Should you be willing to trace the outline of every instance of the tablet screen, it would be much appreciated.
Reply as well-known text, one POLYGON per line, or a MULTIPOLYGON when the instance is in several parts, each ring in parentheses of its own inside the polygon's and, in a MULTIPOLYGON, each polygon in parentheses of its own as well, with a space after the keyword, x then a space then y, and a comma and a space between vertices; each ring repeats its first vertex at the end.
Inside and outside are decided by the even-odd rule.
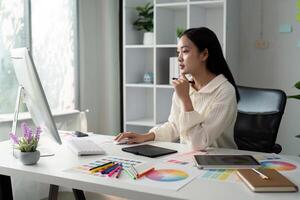
POLYGON ((259 163, 250 155, 195 155, 195 159, 198 165, 221 165, 259 165, 259 163))

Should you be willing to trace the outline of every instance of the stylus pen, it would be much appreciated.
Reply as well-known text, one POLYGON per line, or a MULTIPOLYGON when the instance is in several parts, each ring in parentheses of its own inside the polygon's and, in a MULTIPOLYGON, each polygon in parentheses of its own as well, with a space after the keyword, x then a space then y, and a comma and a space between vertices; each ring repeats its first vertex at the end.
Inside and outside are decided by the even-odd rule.
POLYGON ((269 177, 257 170, 253 168, 251 169, 256 173, 263 179, 269 179, 269 177))
MULTIPOLYGON (((173 77, 172 80, 178 80, 180 78, 177 78, 173 77)), ((190 81, 189 79, 189 83, 196 83, 194 81, 190 81)))
POLYGON ((150 168, 139 174, 138 173, 138 178, 140 178, 145 175, 154 170, 156 168, 151 167, 153 168, 150 168))
POLYGON ((97 168, 103 167, 109 164, 114 163, 112 162, 107 162, 109 163, 104 163, 104 164, 93 167, 88 170, 91 171, 97 168))
POLYGON ((128 169, 124 168, 123 168, 126 173, 133 179, 135 180, 136 178, 128 169))

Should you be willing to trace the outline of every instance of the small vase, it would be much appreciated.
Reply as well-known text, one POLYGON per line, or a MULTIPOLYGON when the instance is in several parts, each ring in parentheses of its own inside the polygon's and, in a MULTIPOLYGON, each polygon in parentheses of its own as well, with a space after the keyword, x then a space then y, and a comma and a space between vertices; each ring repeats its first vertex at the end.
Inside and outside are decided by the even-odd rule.
POLYGON ((32 165, 36 164, 40 157, 40 152, 37 150, 33 152, 20 152, 19 158, 24 165, 32 165))
POLYGON ((153 36, 154 38, 153 34, 154 36, 153 32, 146 32, 144 33, 143 44, 146 45, 153 45, 153 36))

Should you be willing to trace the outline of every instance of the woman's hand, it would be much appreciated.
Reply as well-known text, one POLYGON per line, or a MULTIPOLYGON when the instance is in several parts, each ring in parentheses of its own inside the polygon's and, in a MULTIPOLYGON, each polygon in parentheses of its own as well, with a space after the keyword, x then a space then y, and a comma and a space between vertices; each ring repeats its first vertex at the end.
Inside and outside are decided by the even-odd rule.
POLYGON ((189 90, 190 84, 189 86, 189 81, 184 74, 181 74, 179 79, 177 80, 173 80, 172 82, 172 86, 173 84, 176 93, 179 98, 182 102, 184 107, 184 109, 186 112, 194 110, 192 104, 189 94, 189 90))
POLYGON ((126 142, 127 144, 142 143, 147 141, 151 141, 154 140, 155 136, 154 133, 140 134, 132 132, 125 132, 118 134, 114 140, 117 142, 121 142, 119 141, 124 140, 128 141, 126 142))

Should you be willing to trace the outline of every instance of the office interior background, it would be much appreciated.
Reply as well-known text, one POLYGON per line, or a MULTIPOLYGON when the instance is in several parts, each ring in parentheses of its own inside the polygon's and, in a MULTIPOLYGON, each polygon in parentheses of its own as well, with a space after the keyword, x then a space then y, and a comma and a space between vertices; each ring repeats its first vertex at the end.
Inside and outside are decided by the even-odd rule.
MULTIPOLYGON (((116 0, 54 0, 50 1, 28 0, 0 0, 0 140, 8 139, 17 90, 16 80, 10 64, 7 47, 27 46, 31 49, 50 105, 54 113, 61 113, 54 117, 60 128, 76 129, 80 121, 75 110, 85 111, 90 110, 86 114, 88 131, 103 134, 118 134, 122 128, 122 96, 121 91, 122 87, 121 70, 122 29, 120 23, 120 7, 123 2, 116 0)), ((230 66, 238 85, 268 88, 276 88, 284 90, 289 96, 298 92, 293 86, 300 78, 299 56, 300 52, 300 21, 299 16, 300 10, 297 6, 298 0, 236 0, 237 15, 235 19, 238 26, 233 34, 238 36, 234 39, 239 50, 228 53, 237 59, 236 66, 230 66), (256 48, 255 41, 261 37, 268 42, 268 48, 256 48)), ((300 138, 294 137, 300 134, 299 118, 300 114, 300 101, 288 99, 276 142, 283 146, 282 154, 300 155, 300 138)), ((30 121, 24 116, 25 120, 30 121)))
MULTIPOLYGON (((120 38, 119 13, 120 1, 93 0, 77 2, 73 0, 57 1, 39 3, 38 1, 31 0, 31 24, 27 28, 26 15, 30 14, 24 11, 24 27, 17 39, 18 45, 26 45, 32 47, 35 60, 51 107, 60 112, 66 110, 79 109, 83 111, 88 110, 87 116, 88 130, 96 133, 109 134, 117 134, 121 129, 121 117, 120 52, 120 38), (58 23, 65 15, 69 15, 62 22, 58 23), (26 38, 30 31, 32 35, 31 38, 26 38), (52 6, 53 10, 45 13, 52 6), (67 6, 68 14, 64 13, 67 6), (55 31, 55 25, 60 30, 55 31)), ((297 92, 293 86, 299 78, 299 27, 300 23, 296 19, 297 9, 295 0, 276 1, 266 0, 242 0, 237 2, 239 10, 239 24, 237 41, 239 48, 235 55, 238 59, 238 64, 232 70, 239 85, 282 89, 289 95, 297 92), (261 49, 255 48, 255 41, 260 38, 261 31, 263 31, 263 37, 269 44, 268 49, 261 49), (291 26, 291 32, 284 33, 280 32, 280 26, 291 26), (261 24, 261 6, 263 6, 263 24, 261 24)), ((4 122, 0 124, 2 130, 1 139, 7 139, 5 123, 6 114, 14 112, 14 108, 16 92, 16 81, 13 75, 12 69, 7 67, 7 52, 5 52, 5 38, 13 37, 7 28, 5 17, 9 15, 5 5, 9 8, 10 4, 19 4, 18 1, 2 1, 1 28, 1 72, 0 76, 1 86, 1 118, 4 122)), ((278 143, 283 144, 283 153, 296 155, 300 152, 299 142, 294 136, 300 133, 297 119, 300 113, 299 102, 289 99, 287 104, 278 135, 278 143)), ((26 1, 24 1, 22 6, 26 7, 26 1)), ((11 10, 16 12, 18 7, 11 10)))
MULTIPOLYGON (((83 111, 90 110, 86 113, 88 130, 96 133, 107 134, 117 134, 121 129, 121 97, 120 42, 121 29, 119 24, 120 6, 120 1, 99 0, 79 1, 72 0, 41 2, 34 0, 30 1, 31 12, 26 11, 27 1, 9 1, 1 0, 1 41, 0 45, 1 59, 0 89, 1 93, 0 117, 1 139, 7 139, 7 133, 10 128, 10 122, 4 118, 14 111, 15 97, 17 92, 16 81, 13 75, 13 69, 8 65, 9 61, 5 47, 5 38, 8 42, 15 42, 17 46, 25 45, 32 48, 33 54, 49 102, 54 113, 71 113, 64 111, 76 109, 83 111), (24 24, 18 35, 14 35, 9 24, 10 12, 19 12, 24 6, 24 16, 18 16, 24 24), (28 23, 28 15, 32 20, 28 23), (15 36, 17 41, 11 40, 15 36)), ((269 0, 243 0, 235 2, 238 6, 238 31, 236 40, 239 49, 233 54, 238 60, 237 66, 232 66, 232 71, 238 85, 281 89, 290 95, 298 92, 293 86, 299 79, 300 70, 299 65, 299 35, 300 23, 296 20, 297 11, 296 0, 273 1, 269 0), (261 30, 264 38, 270 45, 265 49, 259 49, 255 47, 255 41, 261 37, 261 30), (279 29, 285 26, 290 26, 292 30, 284 33, 279 29)), ((300 133, 300 127, 297 119, 300 113, 299 101, 288 99, 278 135, 277 142, 283 146, 283 153, 295 155, 299 154, 300 150, 299 140, 294 137, 300 133)), ((62 121, 68 119, 72 114, 56 117, 62 121)))

